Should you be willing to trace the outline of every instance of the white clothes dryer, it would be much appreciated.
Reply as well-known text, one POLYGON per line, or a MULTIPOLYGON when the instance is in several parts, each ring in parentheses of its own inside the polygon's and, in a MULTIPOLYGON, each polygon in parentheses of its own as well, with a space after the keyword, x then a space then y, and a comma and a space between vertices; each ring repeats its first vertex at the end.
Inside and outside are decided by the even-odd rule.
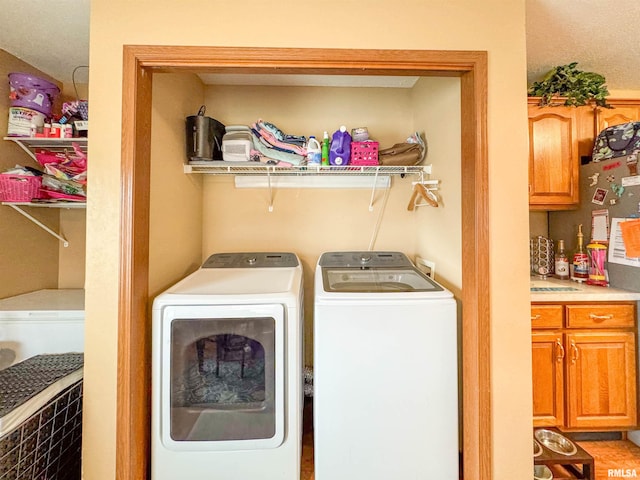
POLYGON ((299 480, 301 455, 303 399, 303 277, 301 262, 294 253, 223 253, 210 256, 201 268, 158 296, 153 302, 152 335, 152 480, 174 480, 178 478, 218 478, 228 480, 246 480, 252 478, 271 480, 299 480))
POLYGON ((348 480, 359 478, 370 480, 416 479, 458 480, 458 393, 456 303, 452 293, 421 273, 405 255, 399 252, 325 252, 319 259, 315 274, 314 335, 314 455, 316 480, 348 480))

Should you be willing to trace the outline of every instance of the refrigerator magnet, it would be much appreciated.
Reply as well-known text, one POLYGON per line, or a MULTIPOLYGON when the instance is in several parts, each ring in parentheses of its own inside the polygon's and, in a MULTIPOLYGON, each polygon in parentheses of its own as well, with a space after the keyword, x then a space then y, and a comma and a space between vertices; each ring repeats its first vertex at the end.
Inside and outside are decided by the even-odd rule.
POLYGON ((592 199, 592 203, 599 205, 603 205, 608 192, 606 189, 600 188, 596 188, 592 199))

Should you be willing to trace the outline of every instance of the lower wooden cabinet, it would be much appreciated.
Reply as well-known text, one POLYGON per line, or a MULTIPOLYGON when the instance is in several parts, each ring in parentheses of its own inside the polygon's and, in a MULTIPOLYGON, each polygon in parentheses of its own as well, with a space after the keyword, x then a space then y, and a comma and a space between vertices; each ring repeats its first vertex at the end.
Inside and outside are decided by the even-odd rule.
POLYGON ((637 393, 635 304, 612 304, 532 305, 532 346, 534 426, 555 426, 569 429, 594 430, 623 429, 637 426, 637 393), (541 312, 552 315, 555 320, 541 321, 541 312), (562 314, 558 320, 559 307, 562 314), (571 319, 576 327, 571 327, 571 319))
POLYGON ((564 360, 565 352, 561 333, 548 332, 538 332, 534 331, 532 335, 533 405, 534 426, 557 426, 564 425, 564 360))

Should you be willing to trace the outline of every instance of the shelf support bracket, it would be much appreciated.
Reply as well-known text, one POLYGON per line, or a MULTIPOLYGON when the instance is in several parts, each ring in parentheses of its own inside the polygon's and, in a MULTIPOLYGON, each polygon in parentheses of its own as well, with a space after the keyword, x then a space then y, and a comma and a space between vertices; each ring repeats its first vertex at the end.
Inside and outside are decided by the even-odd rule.
POLYGON ((8 205, 16 211, 21 214, 44 230, 48 233, 56 238, 62 242, 64 247, 68 247, 69 245, 68 241, 62 236, 51 229, 22 209, 16 205, 8 205))
POLYGON ((267 169, 268 188, 269 192, 269 203, 268 210, 269 212, 273 212, 273 192, 271 180, 271 170, 267 169))
POLYGON ((373 206, 376 189, 379 170, 380 169, 376 168, 375 173, 372 190, 370 199, 369 210, 371 213, 373 210, 373 206))
POLYGON ((37 159, 35 155, 23 142, 19 141, 16 139, 17 140, 13 140, 16 144, 30 156, 33 160, 37 162, 37 159))

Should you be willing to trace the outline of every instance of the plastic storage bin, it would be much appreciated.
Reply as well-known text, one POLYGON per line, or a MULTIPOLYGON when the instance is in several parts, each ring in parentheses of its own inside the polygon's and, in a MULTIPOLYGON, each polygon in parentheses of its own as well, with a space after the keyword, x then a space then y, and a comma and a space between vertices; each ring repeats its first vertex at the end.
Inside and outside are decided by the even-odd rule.
POLYGON ((378 155, 379 143, 372 141, 364 141, 362 142, 351 142, 351 165, 358 166, 373 166, 379 164, 378 155))
POLYGON ((29 202, 33 199, 42 198, 45 196, 41 193, 42 177, 38 176, 7 174, 0 174, 0 201, 7 202, 29 202))

